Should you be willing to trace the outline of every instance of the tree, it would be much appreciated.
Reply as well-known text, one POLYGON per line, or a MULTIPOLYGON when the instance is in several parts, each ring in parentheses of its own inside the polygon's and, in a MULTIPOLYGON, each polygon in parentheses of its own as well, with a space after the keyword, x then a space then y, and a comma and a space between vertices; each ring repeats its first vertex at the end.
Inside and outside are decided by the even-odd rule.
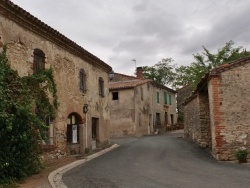
POLYGON ((212 69, 225 63, 241 58, 245 57, 250 55, 250 51, 248 51, 242 47, 241 46, 234 48, 233 49, 234 42, 232 41, 228 41, 223 48, 219 49, 218 49, 217 53, 213 54, 206 48, 203 45, 203 48, 204 52, 193 55, 194 59, 194 62, 189 66, 182 66, 178 68, 176 68, 176 76, 173 85, 176 87, 184 86, 188 84, 192 83, 194 87, 196 86, 202 77, 212 69))
POLYGON ((144 78, 150 79, 156 82, 157 83, 164 85, 168 85, 172 83, 175 78, 174 68, 173 59, 171 58, 165 58, 167 59, 163 59, 154 65, 152 66, 144 66, 142 67, 143 71, 143 74, 144 78))
POLYGON ((55 117, 58 104, 57 102, 56 87, 54 82, 52 69, 46 70, 41 70, 37 73, 30 76, 20 77, 17 72, 11 69, 6 56, 6 47, 4 47, 3 51, 0 55, 0 136, 0 184, 8 183, 16 179, 20 179, 39 170, 41 166, 40 156, 41 150, 41 140, 44 139, 42 133, 49 128, 45 124, 45 117, 51 116, 52 118, 55 117), (49 93, 52 93, 53 103, 50 104, 49 93), (35 114, 35 108, 39 109, 39 114, 35 114))

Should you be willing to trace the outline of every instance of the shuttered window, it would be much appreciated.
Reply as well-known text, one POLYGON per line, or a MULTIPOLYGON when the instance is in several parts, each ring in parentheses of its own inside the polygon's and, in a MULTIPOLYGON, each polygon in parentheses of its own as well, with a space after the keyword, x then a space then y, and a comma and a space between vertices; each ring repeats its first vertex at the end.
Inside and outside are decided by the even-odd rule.
POLYGON ((99 95, 102 97, 104 97, 104 81, 102 77, 99 77, 99 95))
POLYGON ((157 103, 160 103, 160 96, 158 91, 157 94, 157 103))
POLYGON ((87 89, 86 84, 86 74, 84 70, 85 69, 80 69, 79 75, 80 85, 80 90, 82 93, 86 93, 87 89))
POLYGON ((167 92, 164 91, 164 104, 168 104, 168 96, 167 92))
POLYGON ((36 73, 40 70, 45 68, 45 55, 43 51, 39 49, 35 49, 33 53, 34 57, 33 62, 33 73, 36 73))

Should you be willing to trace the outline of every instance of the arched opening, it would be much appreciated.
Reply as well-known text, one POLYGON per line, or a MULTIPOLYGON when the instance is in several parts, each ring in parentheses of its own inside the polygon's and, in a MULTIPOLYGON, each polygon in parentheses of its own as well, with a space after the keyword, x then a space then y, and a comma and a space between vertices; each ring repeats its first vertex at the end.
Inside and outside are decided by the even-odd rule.
POLYGON ((79 125, 82 124, 82 119, 80 115, 76 113, 72 113, 68 116, 67 121, 67 143, 70 143, 75 144, 80 142, 80 134, 79 136, 80 129, 79 125))

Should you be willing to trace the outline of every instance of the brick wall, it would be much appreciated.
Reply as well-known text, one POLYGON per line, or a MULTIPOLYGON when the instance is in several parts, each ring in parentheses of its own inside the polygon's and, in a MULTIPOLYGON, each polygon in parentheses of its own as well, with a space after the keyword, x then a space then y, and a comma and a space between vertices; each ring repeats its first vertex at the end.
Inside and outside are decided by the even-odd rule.
POLYGON ((221 73, 220 77, 214 77, 210 80, 209 84, 210 102, 210 106, 212 133, 212 152, 215 157, 220 160, 230 160, 235 159, 234 154, 236 150, 242 147, 246 148, 250 151, 250 99, 249 95, 250 91, 249 83, 250 77, 249 70, 250 72, 250 65, 246 63, 245 65, 234 68, 221 73))

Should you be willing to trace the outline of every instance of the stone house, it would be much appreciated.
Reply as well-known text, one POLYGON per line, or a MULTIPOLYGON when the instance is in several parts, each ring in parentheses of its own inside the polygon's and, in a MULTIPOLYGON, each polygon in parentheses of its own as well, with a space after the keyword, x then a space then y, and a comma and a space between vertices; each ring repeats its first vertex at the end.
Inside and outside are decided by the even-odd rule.
POLYGON ((142 78, 142 71, 141 67, 137 67, 137 77, 133 77, 116 73, 114 78, 116 79, 109 83, 109 88, 110 92, 109 96, 110 114, 110 137, 136 136, 140 136, 149 134, 153 134, 156 129, 163 131, 165 131, 167 125, 174 125, 177 121, 175 91, 165 86, 156 83, 151 80, 142 78))
POLYGON ((219 160, 235 160, 234 154, 238 149, 243 148, 250 150, 250 99, 249 95, 250 89, 249 85, 250 75, 250 57, 246 57, 220 66, 212 70, 202 78, 192 95, 183 103, 184 107, 184 135, 198 144, 203 147, 210 147, 213 156, 219 160))
POLYGON ((48 121, 49 130, 48 132, 49 142, 44 143, 44 150, 52 150, 58 154, 75 153, 83 153, 86 148, 93 148, 97 145, 105 144, 109 139, 109 134, 108 130, 109 122, 108 96, 109 92, 108 87, 108 73, 113 69, 97 57, 87 51, 60 33, 8 0, 2 0, 0 3, 0 47, 7 44, 7 55, 12 68, 18 71, 19 76, 23 76, 33 74, 38 68, 47 68, 52 67, 54 71, 54 77, 57 85, 59 105, 57 116, 54 120, 48 121))

